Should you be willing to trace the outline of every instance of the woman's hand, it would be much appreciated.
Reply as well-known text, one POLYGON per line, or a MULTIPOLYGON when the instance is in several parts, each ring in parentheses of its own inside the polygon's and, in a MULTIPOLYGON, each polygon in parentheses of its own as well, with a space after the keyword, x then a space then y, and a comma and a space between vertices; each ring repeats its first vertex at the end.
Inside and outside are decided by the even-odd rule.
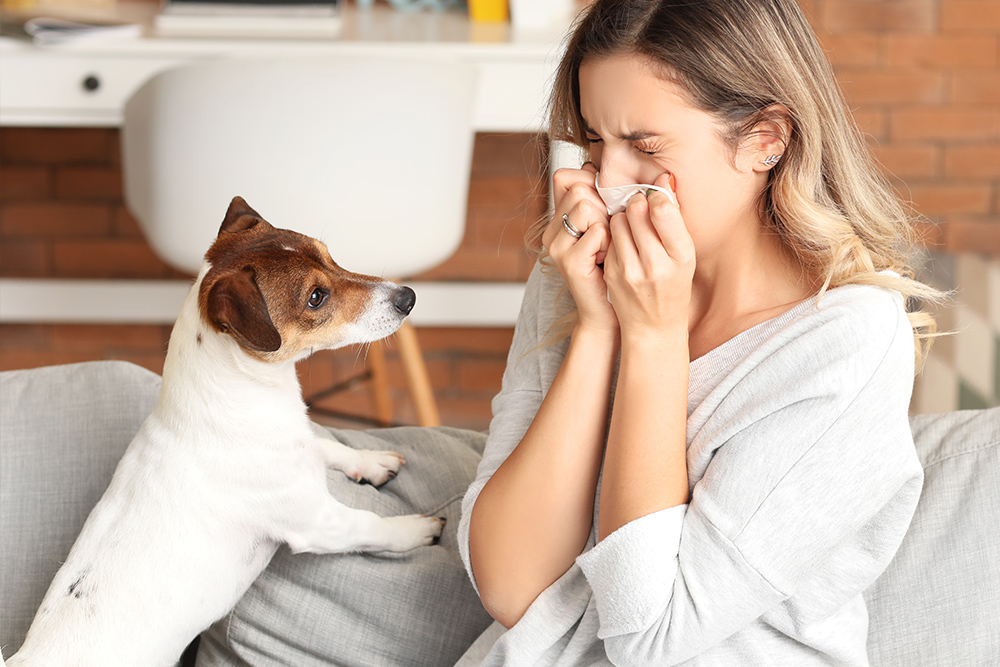
MULTIPOLYGON (((676 199, 653 189, 646 197, 637 195, 631 199, 625 212, 614 215, 610 222, 611 241, 605 260, 605 277, 608 287, 608 298, 613 306, 621 329, 623 345, 627 337, 645 337, 683 328, 686 334, 695 262, 694 246, 681 215, 676 199)), ((672 191, 671 174, 663 173, 653 184, 672 191)))
POLYGON ((555 213, 542 238, 544 245, 571 292, 577 307, 580 327, 610 331, 618 329, 614 310, 608 301, 608 293, 601 264, 605 261, 611 239, 607 209, 595 188, 596 169, 589 161, 580 169, 559 169, 553 176, 553 193, 555 204, 555 213), (563 224, 563 215, 568 216, 569 223, 584 234, 578 239, 568 233, 563 224))

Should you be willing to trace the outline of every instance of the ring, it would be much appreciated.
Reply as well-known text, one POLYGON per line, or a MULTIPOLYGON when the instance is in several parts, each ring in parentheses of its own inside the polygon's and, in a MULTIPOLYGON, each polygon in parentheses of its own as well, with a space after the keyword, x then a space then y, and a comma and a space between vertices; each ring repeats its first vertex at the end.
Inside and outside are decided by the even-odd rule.
POLYGON ((570 223, 568 218, 568 214, 564 214, 562 217, 562 223, 564 228, 570 235, 576 239, 580 239, 583 235, 583 233, 570 223))

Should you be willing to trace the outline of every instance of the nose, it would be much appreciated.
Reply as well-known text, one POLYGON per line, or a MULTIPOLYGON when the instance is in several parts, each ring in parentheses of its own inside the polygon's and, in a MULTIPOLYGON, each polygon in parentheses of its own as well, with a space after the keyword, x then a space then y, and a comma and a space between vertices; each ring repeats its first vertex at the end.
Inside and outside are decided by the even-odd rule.
POLYGON ((415 304, 416 296, 414 291, 410 288, 406 286, 402 286, 395 290, 392 299, 393 305, 398 312, 405 316, 411 312, 415 304))

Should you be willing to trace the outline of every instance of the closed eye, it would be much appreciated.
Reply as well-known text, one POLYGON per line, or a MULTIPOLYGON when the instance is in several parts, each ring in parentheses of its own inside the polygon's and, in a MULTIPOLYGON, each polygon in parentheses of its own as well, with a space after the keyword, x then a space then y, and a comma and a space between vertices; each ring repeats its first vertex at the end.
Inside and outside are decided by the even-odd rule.
POLYGON ((320 308, 327 300, 329 296, 329 291, 319 287, 316 287, 311 293, 307 303, 308 307, 314 310, 320 308))

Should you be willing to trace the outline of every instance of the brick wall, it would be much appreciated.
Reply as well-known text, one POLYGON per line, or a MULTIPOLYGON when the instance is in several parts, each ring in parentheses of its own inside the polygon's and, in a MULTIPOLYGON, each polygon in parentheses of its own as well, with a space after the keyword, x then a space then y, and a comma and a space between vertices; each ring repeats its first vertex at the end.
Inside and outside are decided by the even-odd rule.
POLYGON ((1000 254, 1000 0, 800 0, 828 54, 858 122, 869 137, 874 153, 892 176, 900 194, 932 223, 925 226, 928 242, 950 252, 973 251, 1000 254))
MULTIPOLYGON (((800 0, 828 53, 861 127, 901 193, 926 217, 926 242, 939 251, 953 253, 970 251, 1000 256, 1000 0, 800 0)), ((0 133, 0 277, 165 278, 179 277, 154 256, 122 203, 117 130, 106 129, 1 128, 0 133)), ((545 191, 537 144, 530 135, 479 135, 476 140, 466 238, 454 258, 420 278, 438 280, 521 280, 532 263, 521 242, 525 224, 542 213, 545 191)), ((445 423, 478 428, 488 424, 490 398, 498 389, 511 330, 421 329, 420 335, 445 423)), ((169 328, 152 326, 0 325, 0 370, 102 358, 128 359, 159 372, 169 328)), ((323 354, 301 366, 307 391, 360 369, 357 349, 323 354)), ((398 360, 388 343, 398 420, 412 423, 414 414, 405 392, 398 360)), ((334 399, 334 408, 369 414, 366 387, 360 386, 334 399)))

